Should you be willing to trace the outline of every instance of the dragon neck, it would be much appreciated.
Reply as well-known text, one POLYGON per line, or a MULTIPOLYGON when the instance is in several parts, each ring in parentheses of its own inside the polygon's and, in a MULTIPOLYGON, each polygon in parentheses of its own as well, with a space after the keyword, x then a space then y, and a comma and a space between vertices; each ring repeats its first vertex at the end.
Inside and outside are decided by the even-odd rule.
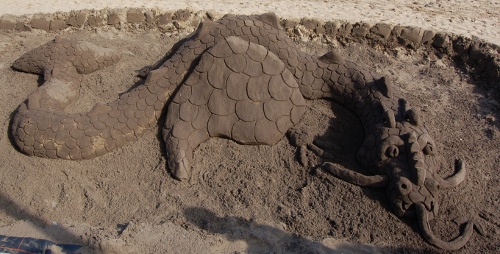
POLYGON ((400 97, 398 92, 393 87, 389 78, 378 75, 360 66, 353 62, 344 60, 331 52, 319 58, 303 54, 301 57, 303 61, 297 66, 290 69, 299 82, 299 88, 304 97, 308 99, 315 99, 324 98, 331 99, 349 109, 360 119, 366 134, 372 133, 381 127, 396 128, 396 119, 401 120, 404 116, 402 107, 406 107, 406 102, 400 97))

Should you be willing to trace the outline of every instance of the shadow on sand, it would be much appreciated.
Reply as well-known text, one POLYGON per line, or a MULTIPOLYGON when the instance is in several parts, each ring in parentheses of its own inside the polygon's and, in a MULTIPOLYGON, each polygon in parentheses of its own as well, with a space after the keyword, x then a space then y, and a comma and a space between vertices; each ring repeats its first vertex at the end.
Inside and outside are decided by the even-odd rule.
POLYGON ((241 241, 245 242, 246 246, 245 253, 308 253, 312 254, 329 253, 337 254, 344 253, 383 253, 376 246, 361 244, 357 244, 339 241, 332 239, 326 239, 321 242, 317 242, 289 233, 278 227, 257 223, 251 220, 235 216, 220 217, 208 209, 196 207, 192 207, 184 210, 184 215, 187 220, 199 228, 214 234, 221 234, 229 241, 234 242, 241 241))
MULTIPOLYGON (((25 221, 34 227, 38 233, 41 233, 51 240, 53 240, 58 244, 70 244, 79 245, 83 247, 76 253, 92 253, 92 247, 90 246, 77 235, 70 231, 64 227, 57 225, 53 225, 49 223, 43 219, 31 213, 24 209, 20 206, 13 200, 9 197, 0 192, 0 211, 4 212, 8 216, 18 221, 25 221)), ((21 237, 33 237, 29 233, 26 235, 15 235, 21 237)))

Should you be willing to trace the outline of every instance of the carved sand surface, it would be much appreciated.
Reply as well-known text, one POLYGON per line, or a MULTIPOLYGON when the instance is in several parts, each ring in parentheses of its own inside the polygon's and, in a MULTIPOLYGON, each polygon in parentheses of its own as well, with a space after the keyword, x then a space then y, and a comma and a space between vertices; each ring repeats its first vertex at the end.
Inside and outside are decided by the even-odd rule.
MULTIPOLYGON (((75 230, 66 238, 104 251, 143 250, 154 252, 163 248, 160 243, 146 244, 140 237, 153 238, 140 234, 157 226, 172 232, 179 226, 195 234, 226 237, 230 242, 208 242, 214 252, 242 249, 247 252, 302 252, 306 249, 319 253, 350 248, 354 252, 422 252, 439 250, 488 251, 498 247, 498 216, 495 212, 498 194, 495 170, 498 160, 497 87, 491 87, 496 74, 488 74, 489 79, 482 79, 478 72, 429 46, 418 49, 371 47, 360 40, 317 38, 307 43, 300 43, 307 35, 282 31, 279 19, 271 13, 259 16, 226 16, 217 21, 204 21, 187 39, 180 42, 152 68, 145 68, 162 57, 187 32, 132 31, 128 33, 111 28, 100 28, 94 33, 84 30, 51 39, 51 34, 26 33, 49 43, 4 47, 14 69, 43 75, 43 80, 29 75, 14 72, 4 64, 5 81, 16 85, 17 92, 4 92, 9 99, 2 130, 13 134, 2 138, 7 150, 3 156, 9 167, 19 169, 19 174, 2 173, 5 191, 2 197, 6 223, 24 218, 41 228, 47 222, 62 220, 66 223, 89 224, 91 228, 79 226, 74 229, 59 228, 62 232, 75 230), (63 161, 29 158, 12 160, 20 156, 15 146, 28 155, 69 160, 63 161), (335 244, 334 238, 379 246, 335 244), (140 68, 147 78, 133 77, 140 68), (28 191, 36 184, 48 189, 28 191), (18 109, 12 99, 22 102, 18 109), (364 187, 349 185, 339 179, 364 187)), ((22 35, 5 33, 14 41, 26 43, 22 35)), ((205 242, 178 248, 204 249, 205 242)))

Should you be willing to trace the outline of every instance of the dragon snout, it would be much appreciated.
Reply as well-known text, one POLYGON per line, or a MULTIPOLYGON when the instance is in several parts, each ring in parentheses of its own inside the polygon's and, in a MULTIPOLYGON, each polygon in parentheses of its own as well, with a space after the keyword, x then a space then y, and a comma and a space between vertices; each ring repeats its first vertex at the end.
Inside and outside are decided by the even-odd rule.
MULTIPOLYGON (((469 240, 473 233, 474 227, 474 223, 470 222, 470 221, 466 223, 463 233, 448 242, 441 239, 433 233, 429 225, 429 221, 433 220, 436 216, 438 212, 438 202, 430 195, 423 195, 428 193, 428 187, 415 185, 408 179, 404 177, 401 177, 394 182, 394 189, 392 203, 394 213, 400 217, 416 217, 422 235, 425 240, 436 247, 446 250, 454 250, 462 248, 469 240)), ((427 185, 433 183, 433 180, 426 181, 427 185)))
POLYGON ((408 197, 408 194, 412 191, 413 187, 411 182, 405 177, 401 177, 395 181, 393 185, 394 185, 394 191, 392 194, 394 195, 392 199, 393 203, 393 210, 396 215, 400 217, 408 216, 407 215, 407 211, 411 205, 411 202, 408 197))
MULTIPOLYGON (((425 209, 429 214, 430 218, 433 219, 437 215, 439 208, 437 200, 434 198, 436 189, 434 185, 430 188, 426 186, 420 186, 413 183, 406 177, 400 177, 393 182, 393 186, 392 190, 390 194, 394 212, 397 216, 402 217, 414 217, 415 213, 414 206, 417 204, 422 204, 425 209)), ((431 184, 435 182, 432 179, 426 182, 431 184)))
MULTIPOLYGON (((445 250, 454 250, 462 248, 469 240, 473 233, 475 225, 470 221, 467 222, 463 232, 455 238, 449 241, 445 241, 434 235, 429 225, 429 221, 437 217, 439 208, 437 200, 435 198, 440 190, 446 188, 454 187, 464 180, 465 176, 465 172, 464 163, 460 160, 455 160, 455 174, 447 179, 442 179, 438 174, 426 174, 422 184, 421 179, 417 179, 418 184, 412 186, 413 190, 409 192, 408 199, 413 202, 410 206, 414 207, 414 213, 418 222, 423 238, 432 245, 445 250)), ((431 164, 431 168, 426 169, 427 172, 437 172, 437 164, 431 164)), ((429 166, 429 161, 425 164, 429 166)))

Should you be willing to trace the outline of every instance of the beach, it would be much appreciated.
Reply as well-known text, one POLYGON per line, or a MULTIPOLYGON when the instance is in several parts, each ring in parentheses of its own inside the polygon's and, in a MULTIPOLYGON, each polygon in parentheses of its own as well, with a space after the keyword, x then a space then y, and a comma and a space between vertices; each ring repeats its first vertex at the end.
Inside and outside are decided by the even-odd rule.
MULTIPOLYGON (((426 1, 421 3, 404 1, 158 1, 49 1, 5 0, 0 13, 0 68, 0 235, 48 239, 57 243, 70 243, 84 246, 83 253, 418 253, 441 252, 423 240, 416 221, 398 218, 392 211, 385 191, 356 186, 336 178, 321 168, 322 159, 309 150, 310 164, 305 167, 299 163, 300 151, 285 137, 272 146, 242 145, 224 138, 213 138, 197 147, 194 153, 192 177, 186 181, 175 180, 169 170, 161 132, 165 119, 164 115, 138 139, 102 156, 88 160, 60 160, 25 156, 14 144, 10 127, 19 105, 44 81, 39 76, 15 71, 10 66, 21 55, 61 35, 82 40, 120 52, 121 60, 112 65, 83 76, 78 100, 67 108, 68 113, 88 112, 97 104, 110 103, 145 81, 137 74, 163 59, 177 42, 194 32, 200 22, 219 19, 225 14, 251 15, 273 12, 280 18, 280 24, 300 50, 319 57, 332 49, 343 57, 375 72, 390 76, 398 90, 420 113, 442 159, 442 165, 437 172, 444 177, 453 174, 454 158, 463 158, 468 171, 464 182, 456 187, 439 191, 440 214, 430 224, 436 234, 447 240, 456 237, 461 228, 451 221, 457 218, 468 218, 480 225, 485 234, 475 233, 465 247, 455 253, 491 253, 500 247, 499 184, 499 137, 498 67, 500 36, 500 1, 426 1), (376 33, 383 23, 391 29, 388 34, 376 33), (85 16, 85 21, 73 23, 71 17, 85 16), (341 34, 348 26, 352 32, 341 34)), ((330 151, 334 162, 363 173, 354 157, 363 141, 363 127, 353 112, 333 100, 307 100, 305 113, 297 127, 310 132, 315 141, 327 140, 333 144, 330 151)))

